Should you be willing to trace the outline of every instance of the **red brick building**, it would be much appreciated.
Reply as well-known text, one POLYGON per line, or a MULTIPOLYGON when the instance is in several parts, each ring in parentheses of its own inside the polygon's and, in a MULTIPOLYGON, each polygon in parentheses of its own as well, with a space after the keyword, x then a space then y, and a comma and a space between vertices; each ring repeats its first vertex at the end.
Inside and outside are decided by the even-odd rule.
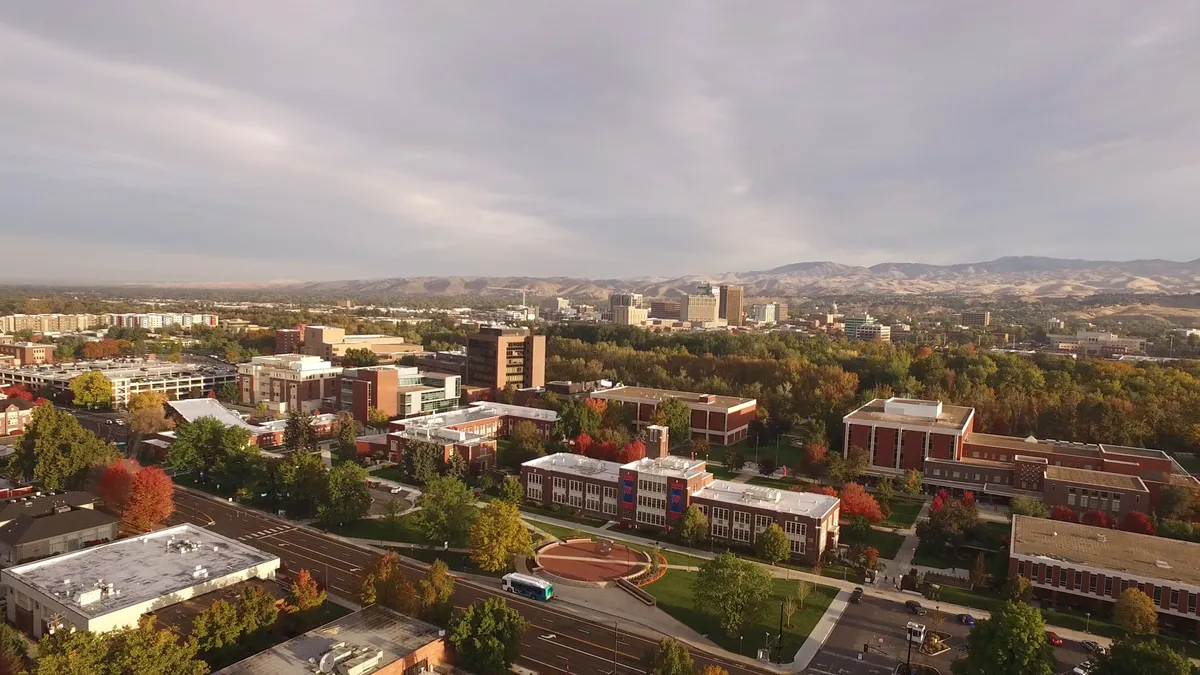
POLYGON ((748 424, 756 418, 757 403, 755 399, 638 387, 621 386, 610 389, 591 392, 590 397, 635 407, 634 419, 639 426, 654 424, 658 405, 669 397, 686 403, 691 411, 691 432, 693 438, 707 438, 712 445, 729 446, 745 439, 748 434, 748 424))
POLYGON ((34 406, 32 402, 18 398, 0 399, 0 437, 23 433, 25 426, 30 422, 34 406))
POLYGON ((495 465, 496 439, 508 436, 516 424, 526 420, 535 426, 543 439, 550 440, 558 418, 554 411, 481 401, 468 407, 425 416, 391 421, 388 427, 388 453, 393 461, 400 461, 406 443, 411 440, 441 444, 444 449, 443 460, 448 459, 453 452, 463 456, 474 473, 479 473, 495 465))
POLYGON ((16 342, 8 344, 0 344, 0 355, 12 356, 17 361, 17 365, 22 366, 41 365, 53 363, 54 345, 29 342, 16 342))

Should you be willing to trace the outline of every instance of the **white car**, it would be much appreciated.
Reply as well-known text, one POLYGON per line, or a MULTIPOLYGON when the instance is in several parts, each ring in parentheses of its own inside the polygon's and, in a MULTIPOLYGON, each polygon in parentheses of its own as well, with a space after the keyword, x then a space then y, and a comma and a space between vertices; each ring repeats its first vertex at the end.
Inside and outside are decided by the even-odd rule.
POLYGON ((392 494, 399 494, 403 492, 403 488, 399 487, 395 487, 390 490, 391 495, 392 494))
POLYGON ((1072 675, 1090 675, 1097 665, 1095 661, 1088 660, 1080 664, 1073 669, 1072 675))

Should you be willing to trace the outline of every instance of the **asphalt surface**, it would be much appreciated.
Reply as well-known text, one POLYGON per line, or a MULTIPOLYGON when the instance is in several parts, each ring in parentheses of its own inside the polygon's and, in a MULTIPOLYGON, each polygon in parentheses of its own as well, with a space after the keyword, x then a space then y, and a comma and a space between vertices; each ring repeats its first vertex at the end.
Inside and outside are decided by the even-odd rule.
MULTIPOLYGON (((454 605, 461 607, 492 597, 503 597, 530 622, 517 664, 538 673, 613 674, 644 673, 643 656, 657 641, 624 630, 616 630, 614 624, 592 621, 557 608, 554 600, 544 603, 527 600, 500 590, 498 581, 488 585, 459 578, 455 583, 454 605)), ((349 599, 356 599, 364 569, 378 557, 377 553, 244 508, 177 489, 175 493, 176 513, 171 523, 194 523, 279 556, 290 575, 304 567, 333 594, 349 599)), ((694 650, 692 654, 698 669, 710 664, 718 665, 733 675, 762 675, 768 671, 694 650)), ((422 576, 425 568, 405 562, 405 569, 412 578, 422 576)))
MULTIPOLYGON (((930 615, 914 616, 902 604, 868 596, 858 604, 850 604, 824 645, 804 672, 813 675, 882 675, 893 672, 896 665, 908 658, 906 635, 906 624, 911 621, 930 627, 930 615), (863 653, 864 643, 872 646, 868 654, 863 653)), ((960 623, 957 613, 946 616, 938 630, 951 636, 946 643, 952 649, 938 656, 926 656, 913 647, 912 663, 933 666, 948 675, 951 661, 961 656, 970 627, 960 623)), ((1059 671, 1069 673, 1074 666, 1086 660, 1087 654, 1077 642, 1065 641, 1063 646, 1055 648, 1055 654, 1059 661, 1059 671)), ((937 604, 921 601, 927 610, 933 610, 937 604)))
POLYGON ((80 422, 81 426, 95 433, 99 438, 116 443, 121 442, 128 443, 130 435, 126 414, 119 412, 103 412, 72 409, 68 411, 80 422), (127 422, 119 425, 118 421, 127 422))

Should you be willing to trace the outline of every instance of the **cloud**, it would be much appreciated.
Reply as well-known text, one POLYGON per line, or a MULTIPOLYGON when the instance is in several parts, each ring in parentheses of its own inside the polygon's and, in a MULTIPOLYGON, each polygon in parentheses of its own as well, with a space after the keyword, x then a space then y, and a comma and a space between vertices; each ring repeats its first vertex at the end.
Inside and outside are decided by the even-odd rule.
POLYGON ((613 277, 762 269, 799 260, 957 262, 1018 253, 1103 258, 1199 257, 1200 92, 1188 86, 1200 49, 1200 8, 1189 2, 1010 3, 971 7, 945 0, 897 4, 818 2, 503 2, 475 4, 362 2, 144 3, 118 0, 63 11, 51 3, 18 3, 0 7, 0 223, 43 256, 6 260, 3 276, 18 279, 197 280, 319 279, 462 274, 514 274, 613 277))

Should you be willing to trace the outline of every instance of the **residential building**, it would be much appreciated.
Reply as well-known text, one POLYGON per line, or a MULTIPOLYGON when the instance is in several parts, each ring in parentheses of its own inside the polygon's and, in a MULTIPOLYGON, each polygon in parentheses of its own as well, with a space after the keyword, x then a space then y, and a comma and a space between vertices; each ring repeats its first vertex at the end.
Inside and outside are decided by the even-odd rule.
POLYGON ((961 325, 971 327, 986 327, 990 325, 991 319, 990 311, 986 310, 964 310, 961 315, 961 325))
MULTIPOLYGON (((748 424, 755 419, 757 404, 756 399, 675 391, 632 386, 619 386, 590 393, 592 397, 625 405, 636 406, 633 417, 638 426, 654 424, 658 405, 664 400, 670 398, 677 399, 685 403, 691 411, 691 432, 693 438, 706 438, 712 445, 729 446, 747 437, 748 424)), ((679 443, 685 439, 675 439, 679 443)))
POLYGON ((629 307, 640 308, 644 306, 644 298, 643 294, 637 293, 615 293, 610 295, 610 310, 615 311, 619 307, 629 307))
POLYGON ((316 356, 297 354, 281 354, 272 356, 255 356, 250 362, 238 365, 238 375, 239 403, 254 406, 263 403, 271 413, 284 415, 292 411, 307 413, 331 408, 339 393, 342 368, 316 356))
POLYGON ((776 321, 781 324, 786 322, 789 318, 789 304, 786 302, 776 302, 776 321))
POLYGON ((1013 515, 1008 574, 1023 576, 1030 580, 1033 596, 1054 609, 1064 605, 1103 616, 1110 614, 1116 601, 1125 590, 1135 587, 1151 598, 1157 610, 1159 624, 1200 635, 1198 600, 1200 596, 1200 544, 1080 524, 1013 515))
MULTIPOLYGON (((135 313, 111 314, 102 315, 103 325, 152 330, 174 327, 189 329, 195 326, 217 327, 220 322, 219 315, 194 313, 135 313)), ((247 327, 250 322, 241 322, 247 327)))
POLYGON ((612 308, 613 323, 620 325, 632 325, 639 326, 644 324, 648 321, 649 315, 649 309, 633 306, 621 306, 619 305, 612 308))
POLYGON ((542 335, 533 335, 529 329, 492 326, 480 328, 478 332, 468 335, 466 349, 467 355, 465 384, 499 390, 511 385, 517 388, 541 387, 545 382, 546 337, 542 335))
POLYGON ((303 340, 303 353, 318 356, 332 361, 341 358, 348 349, 365 349, 375 354, 382 360, 393 360, 405 354, 422 351, 421 346, 407 343, 404 338, 377 334, 355 335, 346 335, 344 328, 328 326, 305 326, 303 340))
POLYGON ((30 331, 34 333, 54 333, 79 332, 103 326, 103 317, 91 314, 14 314, 0 317, 0 333, 14 333, 20 331, 30 331))
MULTIPOLYGON (((276 447, 282 444, 287 419, 266 420, 253 425, 215 399, 204 397, 203 398, 169 401, 167 405, 169 415, 178 422, 193 422, 204 417, 211 417, 225 425, 239 427, 246 430, 250 435, 250 443, 264 449, 276 447)), ((336 430, 336 414, 325 413, 311 416, 311 424, 318 438, 331 436, 336 430)), ((156 435, 159 440, 165 441, 166 446, 175 439, 174 431, 167 431, 156 435)))
POLYGON ((1063 331, 1066 327, 1066 323, 1060 319, 1052 317, 1046 321, 1045 326, 1046 333, 1054 333, 1063 331))
POLYGON ((19 398, 2 398, 0 402, 0 437, 23 433, 25 427, 30 421, 34 406, 32 402, 19 398))
POLYGON ((54 345, 31 342, 14 342, 7 344, 0 344, 0 355, 12 356, 15 360, 17 366, 35 366, 53 363, 54 351, 54 345))
POLYGON ((438 667, 451 662, 451 652, 446 641, 446 630, 375 604, 338 619, 217 671, 213 675, 308 675, 315 672, 349 675, 411 675, 434 672, 438 667))
POLYGON ((117 540, 119 518, 94 509, 95 497, 88 493, 79 491, 52 491, 17 497, 11 497, 0 502, 0 560, 5 566, 54 555, 75 551, 88 546, 117 540))
POLYGON ((56 394, 69 391, 70 380, 84 372, 99 371, 112 383, 114 406, 125 407, 131 394, 152 391, 161 391, 170 399, 193 398, 205 396, 227 383, 237 384, 237 368, 218 364, 171 363, 152 360, 120 359, 120 360, 65 363, 43 366, 0 369, 0 384, 22 384, 32 391, 40 391, 44 388, 52 388, 56 394))
POLYGON ((651 318, 672 320, 681 320, 682 304, 680 301, 672 300, 655 300, 650 303, 650 310, 649 315, 651 318))
POLYGON ((708 323, 715 324, 719 317, 719 297, 709 294, 690 294, 682 297, 678 319, 694 323, 708 323))
POLYGON ((416 367, 376 366, 344 370, 342 374, 338 402, 338 409, 352 413, 357 421, 366 423, 369 408, 377 408, 389 417, 407 417, 441 411, 458 406, 462 395, 461 379, 459 375, 436 372, 422 372, 416 367))
POLYGON ((525 462, 520 469, 526 498, 544 506, 563 505, 603 519, 619 519, 624 525, 669 530, 676 527, 685 510, 694 503, 707 516, 712 539, 729 545, 754 546, 758 535, 773 523, 780 525, 791 543, 791 558, 811 562, 817 560, 826 549, 836 549, 839 529, 840 507, 839 498, 804 492, 793 492, 716 480, 706 469, 706 461, 670 456, 642 459, 625 464, 594 459, 568 453, 557 453, 525 462))
POLYGON ((279 558, 203 528, 184 524, 0 570, 0 578, 7 592, 7 620, 37 639, 49 628, 101 632, 134 625, 144 613, 253 578, 273 579, 280 563, 279 558), (62 623, 56 626, 47 625, 52 618, 62 623))
POLYGON ((274 350, 275 354, 287 354, 302 353, 304 330, 301 326, 300 328, 282 329, 277 329, 275 334, 276 342, 274 350))
POLYGON ((750 307, 749 319, 752 323, 761 324, 773 324, 777 323, 777 305, 773 303, 764 303, 760 304, 755 304, 750 307))
POLYGON ((720 285, 719 290, 719 297, 718 318, 725 319, 728 326, 743 326, 744 310, 744 287, 737 285, 720 285))

